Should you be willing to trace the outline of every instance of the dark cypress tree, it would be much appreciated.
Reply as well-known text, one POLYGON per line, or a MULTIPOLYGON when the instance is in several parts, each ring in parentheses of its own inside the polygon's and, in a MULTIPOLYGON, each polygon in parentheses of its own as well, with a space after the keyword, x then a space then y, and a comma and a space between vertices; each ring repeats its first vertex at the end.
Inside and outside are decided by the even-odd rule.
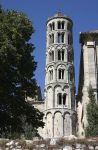
POLYGON ((85 133, 86 137, 91 137, 89 136, 95 137, 93 136, 98 136, 98 103, 97 105, 95 97, 94 92, 91 85, 90 84, 88 92, 89 102, 87 106, 87 117, 88 125, 85 130, 85 133))

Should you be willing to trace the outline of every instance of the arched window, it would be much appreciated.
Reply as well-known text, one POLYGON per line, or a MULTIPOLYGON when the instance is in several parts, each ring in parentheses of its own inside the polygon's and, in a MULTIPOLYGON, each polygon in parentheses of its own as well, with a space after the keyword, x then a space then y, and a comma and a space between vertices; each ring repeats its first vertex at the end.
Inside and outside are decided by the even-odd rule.
POLYGON ((49 53, 49 62, 54 61, 54 51, 50 52, 49 53))
POLYGON ((58 50, 58 60, 61 60, 61 52, 62 51, 58 50))
POLYGON ((62 50, 62 61, 64 61, 64 50, 62 50))
POLYGON ((58 29, 61 29, 61 24, 59 20, 58 25, 58 29))
POLYGON ((59 32, 58 34, 58 43, 62 42, 61 41, 61 36, 59 32))
POLYGON ((59 69, 58 72, 58 79, 64 79, 64 69, 59 69))
POLYGON ((51 35, 49 35, 49 44, 51 44, 51 39, 52 39, 51 35))
POLYGON ((59 71, 58 76, 59 74, 58 78, 61 79, 61 69, 59 69, 59 71))
POLYGON ((73 73, 74 72, 70 71, 70 80, 72 83, 73 79, 73 73))
POLYGON ((54 51, 52 51, 51 55, 52 59, 50 60, 54 61, 54 51))
POLYGON ((57 101, 59 105, 66 105, 66 94, 61 95, 63 94, 62 93, 58 93, 57 97, 57 101))
POLYGON ((58 25, 58 29, 64 29, 65 22, 64 21, 60 22, 59 20, 58 25))
POLYGON ((64 79, 64 69, 62 69, 61 72, 61 78, 64 79))
POLYGON ((49 24, 49 30, 52 31, 52 24, 49 24))
POLYGON ((64 61, 64 49, 60 50, 58 50, 58 60, 64 61))
POLYGON ((55 43, 54 42, 54 34, 51 35, 50 33, 49 38, 49 44, 55 43))
POLYGON ((58 43, 64 43, 64 33, 58 33, 58 41, 57 39, 58 43))
POLYGON ((68 53, 68 62, 72 62, 72 52, 70 50, 68 53))
POLYGON ((63 94, 63 105, 66 105, 66 94, 63 94))
POLYGON ((53 21, 52 25, 52 29, 55 30, 55 25, 53 21))
POLYGON ((64 42, 64 33, 61 34, 61 40, 63 44, 64 42))
POLYGON ((52 34, 51 43, 54 43, 54 34, 52 34))
POLYGON ((55 30, 55 26, 54 22, 51 24, 49 24, 49 29, 50 31, 55 30))
POLYGON ((58 93, 58 104, 61 105, 62 103, 62 94, 60 93, 58 93))
POLYGON ((62 25, 62 29, 64 29, 65 22, 63 20, 62 25))
POLYGON ((53 70, 49 70, 49 79, 50 81, 53 80, 53 70))
POLYGON ((49 52, 49 62, 51 62, 51 52, 49 52))

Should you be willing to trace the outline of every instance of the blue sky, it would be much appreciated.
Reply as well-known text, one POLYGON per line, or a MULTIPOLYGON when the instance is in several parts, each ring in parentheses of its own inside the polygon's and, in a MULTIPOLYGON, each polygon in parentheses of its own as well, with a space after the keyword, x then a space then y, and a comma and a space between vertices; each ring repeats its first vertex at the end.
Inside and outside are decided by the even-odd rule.
POLYGON ((32 22, 35 29, 35 33, 32 35, 31 40, 33 44, 34 44, 36 48, 34 53, 35 57, 35 59, 38 63, 38 66, 35 74, 37 81, 38 85, 40 85, 41 86, 42 94, 44 90, 44 80, 45 74, 44 76, 45 70, 45 61, 46 41, 46 22, 48 17, 53 16, 56 12, 60 11, 64 14, 70 16, 73 21, 74 26, 73 27, 73 35, 74 45, 73 43, 74 51, 74 56, 75 72, 75 76, 76 88, 77 90, 78 82, 79 69, 80 55, 80 51, 79 36, 79 32, 82 32, 92 30, 98 30, 98 0, 0 0, 0 4, 1 4, 3 8, 8 9, 13 9, 19 11, 24 12, 32 22))

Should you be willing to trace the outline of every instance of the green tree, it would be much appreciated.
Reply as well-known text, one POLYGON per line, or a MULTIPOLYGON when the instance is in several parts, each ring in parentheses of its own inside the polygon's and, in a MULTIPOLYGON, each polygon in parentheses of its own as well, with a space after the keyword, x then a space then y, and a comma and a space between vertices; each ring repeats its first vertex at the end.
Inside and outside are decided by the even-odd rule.
POLYGON ((8 137, 8 135, 12 135, 11 136, 16 134, 20 137, 21 135, 24 131, 21 117, 25 116, 26 118, 26 123, 30 125, 32 125, 32 130, 37 132, 37 128, 39 127, 43 127, 44 123, 42 122, 43 116, 43 114, 36 109, 27 102, 25 100, 26 96, 34 98, 36 94, 37 84, 35 79, 34 78, 34 72, 36 68, 37 64, 34 60, 33 52, 34 50, 34 45, 29 42, 29 41, 31 37, 32 33, 34 33, 34 29, 32 26, 32 24, 27 17, 27 16, 22 13, 21 13, 14 11, 7 11, 0 8, 0 136, 4 135, 2 136, 8 137))
POLYGON ((91 137, 98 136, 98 104, 97 106, 95 97, 94 92, 91 85, 90 84, 88 91, 89 102, 87 106, 87 117, 88 125, 85 130, 85 135, 88 137, 93 136, 91 137))

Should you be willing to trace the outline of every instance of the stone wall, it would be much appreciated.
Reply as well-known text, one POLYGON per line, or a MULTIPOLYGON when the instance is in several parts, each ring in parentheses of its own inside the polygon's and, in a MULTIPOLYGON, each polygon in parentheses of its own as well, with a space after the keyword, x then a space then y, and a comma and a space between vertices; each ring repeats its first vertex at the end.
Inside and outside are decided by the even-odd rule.
POLYGON ((0 139, 0 150, 98 150, 98 141, 97 137, 96 139, 92 138, 94 139, 75 139, 62 138, 58 139, 44 139, 46 140, 40 139, 33 139, 32 141, 30 140, 14 140, 4 139, 0 139))
POLYGON ((79 83, 78 89, 77 102, 78 107, 77 110, 78 117, 77 128, 77 136, 80 137, 85 137, 85 133, 84 130, 87 126, 88 125, 87 118, 87 104, 89 103, 88 92, 89 85, 91 85, 94 91, 95 96, 96 100, 97 103, 98 101, 98 84, 97 86, 98 78, 98 73, 97 75, 98 69, 97 70, 98 66, 98 31, 96 30, 94 31, 84 32, 80 33, 81 52, 80 61, 80 66, 79 83))

